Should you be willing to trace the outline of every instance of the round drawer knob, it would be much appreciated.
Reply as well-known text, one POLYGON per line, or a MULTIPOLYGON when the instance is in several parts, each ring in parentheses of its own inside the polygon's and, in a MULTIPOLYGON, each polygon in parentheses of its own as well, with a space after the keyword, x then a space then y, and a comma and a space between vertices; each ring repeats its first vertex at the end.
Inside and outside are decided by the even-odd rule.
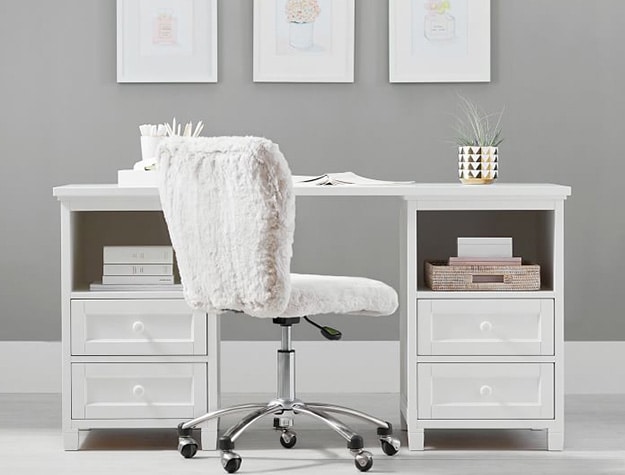
POLYGON ((491 331, 492 331, 493 326, 491 322, 489 321, 482 321, 479 327, 482 333, 487 333, 491 331))
POLYGON ((132 391, 134 396, 138 398, 144 396, 145 392, 145 390, 143 386, 141 385, 134 385, 132 391))
POLYGON ((132 329, 134 333, 140 334, 144 332, 145 328, 145 326, 143 322, 139 321, 135 321, 132 326, 132 329))
POLYGON ((481 396, 485 396, 484 397, 492 395, 493 390, 492 387, 491 387, 487 385, 482 385, 484 386, 481 386, 479 391, 481 396))

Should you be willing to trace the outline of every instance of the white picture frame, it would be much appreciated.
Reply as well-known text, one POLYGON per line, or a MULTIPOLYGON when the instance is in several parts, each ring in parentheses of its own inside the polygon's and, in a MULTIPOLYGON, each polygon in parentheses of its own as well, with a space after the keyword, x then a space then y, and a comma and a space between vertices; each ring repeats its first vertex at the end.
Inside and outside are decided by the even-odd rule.
POLYGON ((217 0, 117 0, 117 83, 208 83, 217 82, 217 0))
POLYGON ((354 50, 355 0, 254 0, 253 81, 258 82, 347 83, 354 82, 354 50), (288 8, 296 1, 304 1, 307 8, 288 8))
POLYGON ((389 79, 391 83, 481 82, 490 82, 490 0, 390 0, 389 7, 389 79))

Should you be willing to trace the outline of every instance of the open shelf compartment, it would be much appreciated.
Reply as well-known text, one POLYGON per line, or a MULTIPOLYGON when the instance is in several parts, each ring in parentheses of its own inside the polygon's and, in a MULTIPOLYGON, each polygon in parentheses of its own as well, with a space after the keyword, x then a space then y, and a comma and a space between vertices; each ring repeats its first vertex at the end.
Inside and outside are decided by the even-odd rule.
MULTIPOLYGON (((432 292, 425 286, 424 270, 426 261, 446 261, 449 257, 457 255, 457 237, 513 237, 513 255, 522 257, 524 262, 540 265, 541 291, 529 291, 527 293, 548 292, 553 290, 554 274, 554 244, 553 227, 554 212, 549 210, 465 210, 459 211, 446 210, 442 211, 417 211, 417 258, 418 292, 432 292)), ((444 292, 445 294, 468 293, 462 291, 458 292, 444 292)), ((487 292, 477 290, 470 293, 483 294, 487 292)), ((498 291, 506 294, 510 291, 498 291)), ((516 294, 524 292, 512 291, 516 294)))
MULTIPOLYGON (((103 246, 117 245, 121 246, 164 245, 171 245, 168 231, 162 212, 158 211, 80 211, 75 213, 75 217, 72 232, 73 249, 72 292, 88 293, 89 283, 101 281, 103 270, 103 246)), ((174 282, 180 282, 179 273, 174 258, 174 282)), ((97 296, 110 292, 92 292, 97 296)), ((134 292, 123 292, 126 294, 134 292)))

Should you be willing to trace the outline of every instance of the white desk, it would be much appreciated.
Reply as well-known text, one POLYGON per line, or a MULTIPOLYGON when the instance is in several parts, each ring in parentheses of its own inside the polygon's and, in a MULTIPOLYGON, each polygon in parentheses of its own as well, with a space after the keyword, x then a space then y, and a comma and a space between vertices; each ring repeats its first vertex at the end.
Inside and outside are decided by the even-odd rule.
MULTIPOLYGON (((401 198, 400 338, 401 412, 411 450, 423 449, 426 428, 511 428, 548 429, 548 449, 563 449, 563 423, 564 201, 572 191, 566 186, 542 184, 497 184, 486 186, 463 186, 459 184, 421 184, 394 186, 295 186, 296 196, 386 196, 401 198), (455 237, 472 235, 510 235, 524 257, 541 264, 542 289, 534 292, 433 292, 424 287, 422 272, 424 259, 454 255, 455 237)), ((116 185, 66 185, 52 190, 61 203, 61 263, 63 380, 63 430, 66 450, 79 448, 81 430, 112 427, 175 427, 179 421, 217 407, 219 391, 219 321, 186 309, 180 292, 88 292, 88 283, 101 277, 101 248, 103 244, 168 244, 168 237, 156 188, 121 188, 116 185), (158 327, 168 315, 177 322, 175 339, 159 337, 167 329, 158 327), (152 325, 152 331, 137 335, 131 325, 139 317, 143 328, 152 325), (176 377, 187 383, 191 393, 174 392, 176 377), (116 336, 98 341, 98 331, 116 336), (141 381, 156 381, 151 388, 141 381), (101 392, 103 380, 109 389, 101 392)), ((202 430, 202 446, 214 448, 217 427, 215 423, 202 430)))

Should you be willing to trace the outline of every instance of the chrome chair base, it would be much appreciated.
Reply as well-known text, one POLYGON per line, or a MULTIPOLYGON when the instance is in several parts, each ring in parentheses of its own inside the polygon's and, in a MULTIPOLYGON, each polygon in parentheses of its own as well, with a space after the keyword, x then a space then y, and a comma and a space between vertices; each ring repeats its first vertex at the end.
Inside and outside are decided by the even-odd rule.
POLYGON ((392 437, 392 425, 388 422, 354 409, 325 403, 307 403, 295 398, 295 352, 291 347, 291 325, 300 319, 283 319, 287 322, 281 322, 282 332, 282 344, 278 352, 278 393, 276 398, 266 403, 252 403, 238 405, 214 411, 187 422, 181 423, 178 427, 179 441, 178 450, 186 458, 194 457, 199 445, 191 436, 192 429, 210 420, 234 413, 247 412, 245 416, 229 429, 219 438, 218 447, 222 452, 221 459, 223 468, 229 473, 235 473, 241 466, 241 457, 234 452, 235 442, 248 427, 269 415, 274 415, 274 428, 281 431, 280 442, 283 447, 290 448, 295 446, 298 436, 292 429, 294 415, 303 415, 311 417, 326 424, 343 438, 347 443, 347 447, 354 458, 356 468, 364 473, 372 467, 373 461, 372 454, 364 449, 363 438, 337 418, 333 414, 353 417, 374 424, 383 450, 389 456, 395 455, 401 446, 399 440, 392 437))

